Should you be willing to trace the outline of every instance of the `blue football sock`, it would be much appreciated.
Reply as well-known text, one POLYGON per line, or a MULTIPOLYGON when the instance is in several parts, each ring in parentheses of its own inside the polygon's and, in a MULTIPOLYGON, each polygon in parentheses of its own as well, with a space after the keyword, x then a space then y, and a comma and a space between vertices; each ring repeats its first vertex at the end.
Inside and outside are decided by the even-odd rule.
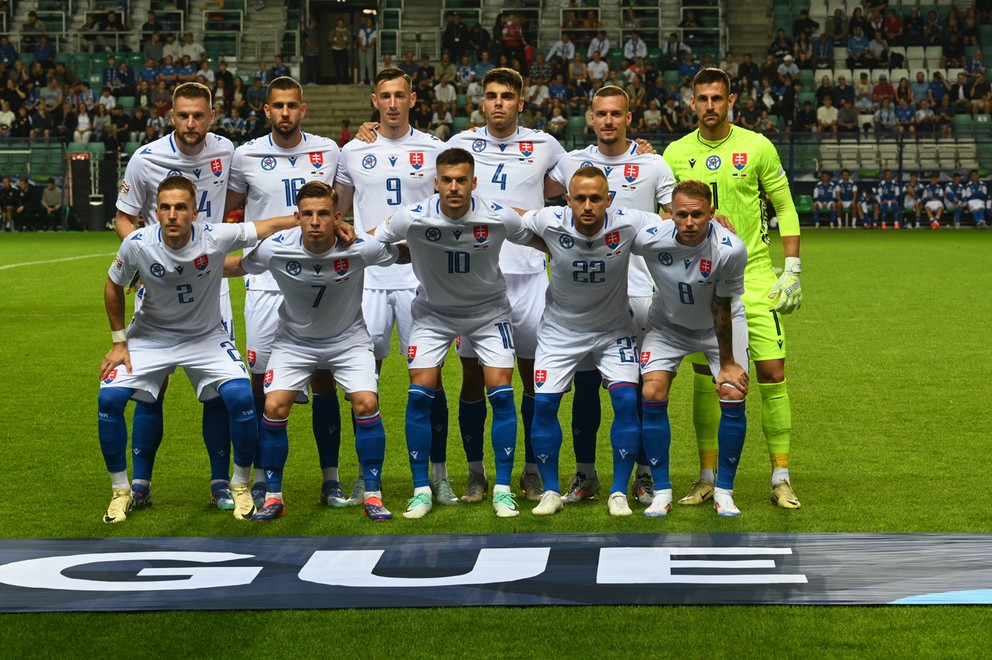
MULTIPOLYGON (((217 388, 229 419, 229 436, 233 446, 234 462, 235 466, 251 467, 258 442, 257 422, 250 382, 246 379, 233 379, 224 382, 217 388)), ((225 476, 228 464, 225 459, 225 476)))
POLYGON ((385 432, 380 412, 376 412, 366 417, 356 417, 356 451, 361 465, 366 491, 381 491, 381 474, 386 442, 385 432))
POLYGON ((108 387, 100 389, 98 397, 98 427, 99 441, 108 471, 112 473, 127 471, 127 447, 128 433, 124 413, 128 402, 134 391, 132 388, 108 387))
POLYGON ((615 382, 609 387, 614 413, 614 418, 610 433, 613 452, 614 474, 611 492, 625 492, 633 470, 636 457, 641 445, 641 426, 637 415, 636 400, 637 383, 615 382))
MULTIPOLYGON (((512 386, 506 385, 488 389, 487 394, 493 413, 491 436, 495 458, 496 476, 495 486, 509 486, 511 482, 517 436, 517 420, 512 386)), ((533 416, 533 398, 531 398, 531 413, 533 416)))
POLYGON ((132 433, 133 479, 151 482, 156 454, 162 441, 164 433, 163 400, 159 399, 152 403, 136 402, 134 412, 132 433))
POLYGON ((535 398, 535 411, 532 429, 532 441, 538 469, 545 489, 560 492, 559 477, 559 469, 560 451, 562 443, 562 431, 558 415, 562 397, 562 393, 536 393, 535 398))
POLYGON ((336 394, 324 395, 312 393, 312 427, 318 451, 320 468, 334 468, 338 466, 341 437, 341 418, 339 401, 336 394))
POLYGON ((282 480, 283 472, 288 455, 288 440, 287 427, 288 419, 272 420, 262 415, 262 429, 258 445, 261 458, 261 466, 264 470, 266 475, 266 487, 268 492, 277 493, 282 491, 282 480))
POLYGON ((574 390, 572 408, 572 441, 576 462, 594 464, 596 456, 597 435, 601 421, 600 387, 602 382, 602 377, 598 371, 582 371, 574 373, 574 390))
POLYGON ((406 412, 406 435, 408 452, 414 487, 429 487, 429 455, 431 442, 430 413, 433 404, 434 390, 411 384, 408 390, 408 402, 406 412))
MULTIPOLYGON (((258 436, 261 437, 261 421, 265 408, 265 396, 253 395, 253 399, 255 407, 258 427, 258 436)), ((253 465, 260 469, 261 469, 261 461, 260 450, 257 445, 253 461, 253 465)))
POLYGON ((734 481, 746 438, 746 428, 745 401, 728 401, 720 400, 721 416, 719 431, 719 455, 716 487, 731 490, 734 486, 734 481))
POLYGON ((668 413, 668 400, 655 401, 644 399, 642 405, 643 420, 642 427, 643 446, 648 459, 645 464, 651 466, 656 490, 671 488, 669 469, 669 454, 671 439, 671 431, 668 413))
POLYGON ((460 398, 458 420, 467 462, 483 461, 484 456, 484 431, 487 414, 486 399, 470 402, 460 398))
POLYGON ((525 462, 531 464, 535 463, 535 458, 532 445, 531 432, 535 407, 534 396, 524 393, 522 399, 520 407, 521 417, 524 433, 525 462))
POLYGON ((446 454, 449 418, 446 394, 444 388, 436 388, 434 392, 434 399, 431 411, 431 440, 430 459, 432 463, 446 463, 446 454))
MULTIPOLYGON (((230 428, 230 421, 227 409, 222 398, 218 397, 203 403, 202 422, 202 433, 209 459, 212 481, 222 480, 226 481, 230 479, 230 447, 231 443, 230 428)), ((257 437, 258 430, 257 422, 255 432, 257 437)))

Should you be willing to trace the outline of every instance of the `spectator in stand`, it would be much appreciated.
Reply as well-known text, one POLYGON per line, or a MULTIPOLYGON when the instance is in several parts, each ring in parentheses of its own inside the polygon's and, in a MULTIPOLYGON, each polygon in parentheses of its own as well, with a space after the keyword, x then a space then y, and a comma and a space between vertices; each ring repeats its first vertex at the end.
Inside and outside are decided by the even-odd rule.
POLYGON ((123 96, 127 97, 135 95, 137 82, 133 71, 125 59, 123 60, 117 64, 117 86, 114 91, 115 96, 119 97, 123 96))
POLYGON ((182 47, 176 40, 176 36, 172 32, 165 35, 165 44, 163 45, 162 60, 164 64, 166 58, 171 57, 173 62, 180 60, 182 53, 182 47))
POLYGON ((36 63, 40 63, 43 69, 48 70, 53 68, 55 63, 55 46, 49 40, 48 35, 43 34, 39 36, 38 41, 34 48, 34 55, 36 63))
POLYGON ((163 64, 159 69, 159 81, 165 83, 167 89, 171 90, 178 82, 179 70, 174 61, 172 55, 166 55, 163 64))
POLYGON ((989 114, 992 110, 992 85, 987 81, 983 72, 978 72, 975 77, 975 81, 970 89, 969 98, 972 116, 979 114, 989 114))
POLYGON ((45 87, 40 90, 40 104, 47 112, 52 112, 63 104, 63 94, 62 89, 58 84, 54 77, 50 77, 45 87))
POLYGON ((469 31, 468 52, 474 65, 476 58, 484 52, 488 53, 492 47, 492 42, 490 34, 480 23, 476 23, 469 31))
POLYGON ((317 19, 311 15, 302 31, 302 42, 303 62, 301 74, 301 82, 305 85, 313 85, 317 83, 319 68, 320 53, 319 38, 317 27, 317 19))
POLYGON ((939 104, 942 100, 951 90, 951 86, 944 77, 942 72, 938 70, 932 73, 932 79, 929 86, 928 95, 929 100, 934 104, 939 104))
POLYGON ((825 33, 835 47, 845 45, 849 34, 849 24, 846 14, 842 8, 836 8, 833 15, 829 18, 825 27, 825 33))
MULTIPOLYGON (((929 84, 925 77, 925 73, 922 71, 917 71, 915 79, 909 86, 912 97, 914 103, 918 102, 923 99, 927 98, 929 94, 929 84)), ((967 90, 965 87, 965 99, 966 97, 967 90)))
POLYGON ((749 130, 757 130, 760 122, 761 113, 753 98, 749 97, 745 101, 743 107, 737 115, 734 123, 749 130))
POLYGON ((648 54, 647 44, 641 39, 637 30, 633 30, 630 35, 624 46, 623 53, 624 58, 631 61, 636 57, 646 58, 648 54))
POLYGON ((751 53, 743 53, 742 61, 738 67, 738 79, 746 79, 752 83, 755 81, 760 79, 760 69, 757 63, 754 62, 751 53))
POLYGON ((438 84, 434 86, 434 97, 436 101, 440 103, 443 111, 455 112, 457 108, 457 91, 446 74, 442 74, 438 84))
POLYGON ((67 90, 75 88, 79 84, 80 80, 78 76, 74 70, 67 67, 64 62, 57 62, 55 66, 54 76, 59 85, 67 90))
POLYGON ((592 60, 593 53, 598 52, 602 59, 608 57, 611 45, 605 31, 601 29, 597 31, 596 36, 591 39, 587 51, 587 57, 592 60))
POLYGON ((35 138, 44 138, 46 139, 55 137, 55 123, 53 118, 44 105, 39 105, 35 112, 31 117, 32 130, 30 137, 35 138))
POLYGON ((782 63, 776 68, 777 78, 780 80, 784 79, 786 75, 794 79, 799 77, 799 68, 794 61, 794 56, 790 54, 786 54, 783 59, 782 63))
POLYGON ((154 33, 160 32, 164 29, 154 10, 148 10, 146 17, 146 21, 141 25, 140 32, 140 45, 143 50, 146 45, 150 41, 154 33))
POLYGON ((678 109, 675 105, 675 99, 671 97, 667 97, 660 110, 661 118, 659 128, 660 132, 666 134, 674 134, 678 130, 679 122, 679 113, 678 109))
POLYGON ((282 55, 276 54, 274 57, 274 63, 269 72, 270 74, 270 81, 276 78, 290 75, 290 71, 289 67, 285 65, 282 55))
POLYGON ((208 87, 212 89, 215 87, 216 79, 216 75, 210 67, 211 62, 209 58, 205 57, 201 60, 199 68, 196 73, 198 77, 202 76, 206 82, 205 83, 208 87))
POLYGON ((852 31, 852 35, 847 41, 847 52, 846 65, 848 69, 863 68, 870 68, 872 63, 871 54, 868 48, 869 43, 869 39, 864 36, 864 31, 860 25, 854 25, 852 31))
POLYGON ((699 72, 700 68, 699 64, 694 61, 693 54, 690 52, 684 52, 682 64, 679 66, 678 73, 681 84, 685 85, 690 84, 695 75, 699 72))
POLYGON ((793 45, 792 41, 786 34, 784 28, 779 28, 776 32, 775 37, 768 49, 768 54, 773 56, 777 62, 781 62, 787 54, 792 54, 793 45))
POLYGON ((36 12, 32 10, 28 12, 27 21, 21 28, 21 48, 25 50, 29 49, 33 49, 38 42, 40 36, 48 31, 44 24, 39 20, 36 12))
POLYGON ((164 80, 159 80, 156 87, 151 96, 151 103, 152 113, 154 117, 166 117, 171 110, 172 102, 172 96, 164 80))
POLYGON ((811 40, 814 34, 819 30, 820 24, 816 21, 810 18, 808 10, 801 9, 798 18, 793 22, 792 29, 793 39, 798 40, 800 34, 804 34, 811 40))
POLYGON ((131 131, 131 118, 124 110, 123 106, 117 104, 111 111, 110 123, 117 129, 117 134, 126 141, 131 131))
POLYGON ((468 30, 462 22, 461 16, 455 12, 448 15, 446 28, 442 36, 442 50, 448 52, 454 61, 459 61, 468 48, 469 36, 468 30))
POLYGON ((795 62, 795 66, 801 69, 810 69, 814 68, 814 47, 813 43, 805 33, 801 33, 794 42, 793 47, 793 55, 795 62))
POLYGON ((834 90, 833 85, 829 76, 825 75, 821 77, 820 84, 815 92, 816 103, 817 107, 824 105, 824 100, 827 96, 834 97, 834 90))
POLYGON ((8 35, 0 35, 0 63, 8 67, 12 67, 14 63, 19 59, 19 55, 15 47, 10 42, 8 35))
POLYGON ((0 137, 9 137, 11 134, 11 130, 17 115, 11 110, 11 106, 7 100, 0 100, 0 137))
POLYGON ((18 192, 20 193, 15 211, 14 222, 20 232, 34 230, 34 223, 36 222, 40 206, 41 194, 35 187, 31 186, 26 177, 22 177, 18 182, 18 192))
POLYGON ((451 127, 453 123, 453 117, 451 112, 444 103, 435 102, 433 109, 431 124, 431 133, 441 140, 446 140, 451 134, 451 127))
POLYGON ((11 130, 11 137, 18 138, 27 138, 31 136, 32 127, 31 120, 31 116, 26 105, 22 105, 17 111, 17 115, 11 130))
POLYGON ((64 202, 62 189, 56 186, 54 178, 50 178, 42 192, 41 199, 41 208, 42 212, 41 217, 42 228, 46 230, 57 230, 63 228, 63 212, 64 202))
POLYGON ((121 37, 127 32, 127 27, 122 24, 120 17, 116 12, 108 12, 106 21, 102 26, 97 39, 97 44, 108 52, 115 51, 119 52, 129 50, 125 44, 125 40, 121 37))
POLYGON ((881 104, 874 114, 873 121, 876 133, 880 135, 885 134, 891 135, 897 133, 897 121, 895 113, 891 105, 891 100, 887 98, 882 100, 881 104))
POLYGON ((934 130, 943 137, 950 137, 954 130, 955 122, 955 111, 951 104, 950 98, 945 96, 935 111, 934 126, 934 130))
POLYGON ((834 57, 834 44, 832 38, 825 32, 815 39, 812 45, 813 49, 813 54, 811 60, 812 67, 816 69, 832 69, 834 57))
POLYGON ((903 77, 899 81, 895 88, 896 94, 896 100, 897 102, 902 99, 906 99, 910 105, 915 107, 914 96, 908 80, 907 78, 903 77))
POLYGON ((846 75, 842 74, 837 76, 837 80, 833 90, 835 106, 842 107, 844 101, 849 99, 854 106, 856 99, 856 92, 855 88, 847 83, 846 75))
POLYGON ((885 14, 881 32, 884 39, 888 44, 899 46, 904 45, 903 41, 905 32, 903 19, 898 15, 895 9, 890 8, 885 14))
POLYGON ((129 142, 138 142, 144 134, 149 124, 149 119, 148 114, 145 108, 141 106, 137 106, 134 111, 134 115, 131 122, 130 131, 128 138, 129 142))
POLYGON ((6 232, 10 232, 14 230, 13 220, 20 198, 20 192, 16 186, 12 185, 11 178, 3 175, 2 184, 0 188, 0 212, 3 222, 2 230, 6 232))
POLYGON ((160 32, 153 32, 150 38, 144 44, 142 48, 142 52, 144 60, 151 60, 157 66, 164 58, 164 43, 160 32))
POLYGON ((885 39, 883 34, 879 32, 875 34, 869 42, 868 51, 872 68, 886 67, 889 65, 890 53, 889 44, 885 39))
POLYGON ((523 21, 521 16, 516 14, 509 14, 505 19, 501 27, 502 54, 506 54, 508 60, 517 59, 524 62, 524 50, 527 45, 523 30, 523 21))
POLYGON ((817 109, 817 131, 822 134, 831 133, 837 133, 839 111, 833 104, 833 99, 832 95, 824 96, 823 105, 817 109))
POLYGON ((924 30, 925 24, 918 8, 912 7, 908 15, 903 20, 903 41, 902 45, 909 46, 924 46, 924 30))
POLYGON ((272 79, 272 75, 271 71, 264 60, 260 60, 257 70, 254 72, 253 77, 261 80, 263 86, 267 86, 272 79))
POLYGON ((732 80, 738 77, 738 66, 733 52, 728 50, 719 64, 719 68, 728 74, 728 75, 732 80))
POLYGON ((895 101, 896 97, 895 89, 888 80, 885 74, 878 75, 878 82, 873 86, 872 93, 873 103, 880 104, 883 99, 888 99, 893 102, 895 101))
POLYGON ((470 63, 470 57, 466 54, 461 56, 459 63, 456 70, 455 84, 460 93, 466 93, 468 86, 475 78, 474 70, 470 63))
POLYGON ((948 34, 942 45, 942 55, 940 63, 940 68, 947 69, 945 68, 959 67, 963 68, 966 62, 965 46, 959 33, 955 31, 948 34))
POLYGON ((915 111, 916 129, 918 133, 934 133, 937 129, 937 116, 928 100, 925 99, 920 102, 919 108, 915 111))
POLYGON ((568 32, 562 32, 560 39, 556 42, 547 55, 547 61, 560 70, 564 70, 574 57, 576 53, 576 48, 568 32))
POLYGON ((248 111, 255 111, 257 117, 257 113, 261 113, 266 102, 266 90, 263 86, 263 79, 257 75, 253 79, 253 84, 247 91, 245 100, 248 111))
POLYGON ((860 128, 858 124, 858 112, 855 108, 851 99, 844 99, 842 107, 838 110, 837 129, 838 132, 847 133, 856 135, 860 132, 860 128))
POLYGON ((214 77, 219 81, 223 80, 225 88, 229 92, 233 90, 235 83, 235 77, 229 70, 226 62, 222 58, 218 64, 218 69, 214 77))
POLYGON ((896 104, 895 113, 897 130, 900 135, 907 133, 912 134, 916 132, 916 117, 914 109, 904 98, 896 104))
POLYGON ((532 79, 541 80, 546 82, 554 79, 554 71, 552 66, 546 59, 543 53, 536 53, 534 61, 529 70, 529 75, 532 79))
POLYGON ((191 31, 185 35, 185 42, 181 48, 181 55, 189 55, 191 61, 197 63, 201 60, 205 53, 205 49, 203 45, 195 40, 195 36, 191 31))

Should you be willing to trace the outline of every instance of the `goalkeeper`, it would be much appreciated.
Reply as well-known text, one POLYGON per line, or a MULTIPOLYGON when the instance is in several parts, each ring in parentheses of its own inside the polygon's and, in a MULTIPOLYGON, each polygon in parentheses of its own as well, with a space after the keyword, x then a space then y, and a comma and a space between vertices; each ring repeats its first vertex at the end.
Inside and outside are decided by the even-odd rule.
MULTIPOLYGON (((728 217, 748 249, 744 300, 749 334, 749 349, 761 399, 762 425, 772 465, 772 502, 781 508, 794 509, 801 507, 789 480, 789 462, 792 421, 785 372, 786 344, 780 316, 798 310, 803 299, 800 284, 800 233, 798 217, 779 155, 767 137, 732 124, 727 117, 736 100, 726 73, 716 68, 704 68, 694 77, 691 104, 697 115, 699 128, 669 145, 663 155, 678 180, 698 179, 710 184, 717 213, 728 217), (774 272, 768 246, 770 242, 763 198, 767 194, 776 210, 785 257, 784 271, 779 278, 774 272)), ((700 477, 690 493, 678 502, 687 505, 697 505, 713 497, 718 452, 717 433, 721 413, 710 372, 701 354, 693 355, 694 379, 693 417, 700 458, 700 477)))

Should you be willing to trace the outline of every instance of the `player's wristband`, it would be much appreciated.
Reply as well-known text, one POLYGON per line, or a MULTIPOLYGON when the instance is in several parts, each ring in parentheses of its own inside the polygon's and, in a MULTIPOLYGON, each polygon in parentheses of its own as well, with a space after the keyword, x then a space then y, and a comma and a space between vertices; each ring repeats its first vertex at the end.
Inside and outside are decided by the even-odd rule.
POLYGON ((798 274, 802 271, 800 259, 797 257, 785 257, 784 272, 786 272, 798 274))
POLYGON ((113 343, 117 343, 126 342, 127 338, 125 330, 112 330, 111 334, 113 343))

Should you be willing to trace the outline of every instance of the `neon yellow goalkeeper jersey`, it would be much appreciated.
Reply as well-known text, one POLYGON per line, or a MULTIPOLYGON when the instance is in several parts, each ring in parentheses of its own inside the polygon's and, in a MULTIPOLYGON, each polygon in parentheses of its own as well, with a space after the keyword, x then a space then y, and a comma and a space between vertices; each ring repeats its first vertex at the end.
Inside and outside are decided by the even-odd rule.
POLYGON ((704 140, 700 137, 698 129, 669 145, 664 153, 664 159, 672 169, 677 180, 696 179, 709 184, 713 194, 713 204, 719 214, 726 215, 746 245, 748 252, 747 276, 751 277, 770 274, 772 266, 768 246, 769 240, 766 211, 764 201, 766 193, 780 203, 776 205, 781 235, 799 235, 798 219, 788 189, 788 181, 776 149, 766 137, 746 129, 732 125, 730 134, 723 140, 713 143, 704 140))

